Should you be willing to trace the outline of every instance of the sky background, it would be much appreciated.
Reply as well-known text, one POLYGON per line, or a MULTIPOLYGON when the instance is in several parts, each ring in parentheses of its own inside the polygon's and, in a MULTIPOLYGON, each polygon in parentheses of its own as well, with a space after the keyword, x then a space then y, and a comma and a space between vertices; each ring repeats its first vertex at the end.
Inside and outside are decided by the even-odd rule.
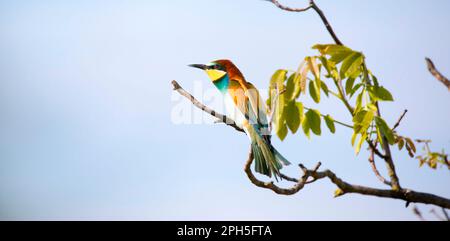
MULTIPOLYGON (((193 63, 205 63, 218 58, 231 58, 253 84, 266 89, 271 74, 278 68, 295 69, 304 57, 315 53, 310 47, 317 43, 331 43, 331 39, 315 12, 291 13, 281 11, 269 3, 260 0, 126 1, 97 1, 91 0, 69 1, 19 1, 0 1, 0 219, 63 220, 67 219, 88 220, 132 219, 153 220, 351 220, 417 220, 410 208, 405 208, 405 202, 350 194, 333 199, 334 186, 326 179, 307 186, 297 195, 286 197, 252 186, 242 169, 248 152, 248 138, 221 124, 175 124, 172 120, 173 108, 183 102, 189 107, 189 103, 172 92, 170 81, 176 79, 187 90, 193 90, 196 83, 203 83, 203 88, 212 88, 204 74, 185 65, 193 63)), ((450 76, 450 34, 448 30, 450 2, 445 0, 347 1, 318 0, 317 4, 323 9, 341 40, 350 47, 364 52, 369 67, 393 94, 396 101, 380 105, 386 120, 392 125, 404 109, 410 110, 397 131, 406 136, 433 139, 432 149, 450 149, 448 133, 450 95, 444 86, 433 78, 426 69, 424 56, 432 58, 441 72, 450 76)), ((319 161, 349 183, 384 188, 371 171, 365 150, 356 157, 350 143, 351 131, 338 126, 335 136, 323 129, 323 135, 307 140, 303 134, 288 137, 284 142, 274 141, 277 149, 293 163, 301 162, 310 167, 319 161)), ((405 152, 393 151, 401 184, 405 187, 450 197, 449 172, 445 167, 434 171, 426 167, 418 168, 418 161, 409 158, 405 152)), ((347 123, 351 121, 344 107, 332 98, 316 106, 308 100, 304 102, 347 123)), ((426 217, 432 219, 431 206, 418 205, 426 217)), ((282 1, 291 6, 305 7, 306 1, 282 1)), ((285 171, 293 175, 299 172, 294 165, 285 171)), ((385 173, 383 163, 378 161, 379 170, 385 173)), ((203 115, 199 110, 193 110, 194 115, 203 115)))

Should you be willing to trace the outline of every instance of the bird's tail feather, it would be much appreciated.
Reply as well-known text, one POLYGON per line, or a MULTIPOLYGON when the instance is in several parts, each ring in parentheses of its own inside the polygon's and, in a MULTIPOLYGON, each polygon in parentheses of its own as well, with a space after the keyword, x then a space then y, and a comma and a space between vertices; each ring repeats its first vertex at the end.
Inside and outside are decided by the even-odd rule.
POLYGON ((277 150, 263 139, 256 131, 251 125, 247 130, 248 133, 252 142, 251 146, 254 155, 255 163, 255 171, 262 174, 270 177, 275 176, 275 178, 280 177, 280 169, 282 169, 283 165, 288 165, 291 163, 285 159, 277 150))

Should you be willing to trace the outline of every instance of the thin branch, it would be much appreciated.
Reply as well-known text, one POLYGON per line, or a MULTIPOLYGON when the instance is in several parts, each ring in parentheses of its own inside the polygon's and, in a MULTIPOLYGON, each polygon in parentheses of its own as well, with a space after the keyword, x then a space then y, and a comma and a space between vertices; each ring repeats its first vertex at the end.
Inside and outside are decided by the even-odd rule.
POLYGON ((193 105, 212 116, 217 118, 219 123, 220 122, 224 123, 227 125, 232 127, 236 130, 240 132, 244 132, 244 130, 239 127, 233 120, 224 115, 217 112, 206 106, 200 102, 188 92, 181 87, 177 81, 174 80, 171 82, 173 86, 173 90, 177 91, 179 94, 185 97, 192 102, 193 105))
MULTIPOLYGON (((275 185, 273 181, 269 182, 264 182, 257 179, 254 175, 251 170, 251 166, 254 158, 253 153, 251 147, 250 149, 248 157, 248 158, 244 167, 244 170, 251 182, 255 185, 262 188, 269 189, 278 194, 285 195, 292 195, 296 193, 302 189, 307 181, 307 180, 309 176, 305 175, 302 176, 296 183, 293 187, 289 188, 282 188, 276 185, 275 185)), ((293 178, 289 178, 292 182, 293 178)))
POLYGON ((309 6, 304 8, 294 8, 288 7, 279 3, 279 1, 275 0, 266 0, 270 2, 271 2, 277 7, 283 10, 293 12, 304 12, 310 9, 314 9, 321 19, 329 33, 332 37, 336 44, 340 45, 344 45, 343 44, 339 39, 328 21, 322 10, 315 4, 314 0, 310 0, 309 2, 309 6))
POLYGON ((383 159, 384 159, 387 157, 381 153, 375 145, 374 143, 369 140, 366 141, 369 146, 371 150, 372 151, 378 156, 383 159))
POLYGON ((421 212, 417 206, 414 206, 413 209, 413 213, 422 221, 426 221, 423 216, 421 212))
MULTIPOLYGON (((342 121, 333 120, 333 122, 335 122, 337 124, 341 125, 345 127, 349 127, 347 128, 353 129, 353 126, 352 125, 341 122, 342 121)), ((308 107, 304 107, 304 109, 309 110, 310 110, 312 109, 308 107)), ((323 114, 319 114, 323 117, 325 117, 327 116, 323 114)))
POLYGON ((394 131, 400 124, 402 120, 406 114, 408 110, 406 108, 395 124, 392 129, 394 131))
MULTIPOLYGON (((372 168, 372 170, 377 178, 383 183, 389 186, 392 186, 391 182, 390 182, 381 175, 376 166, 375 161, 375 153, 376 147, 378 143, 376 142, 374 145, 375 149, 369 148, 371 151, 368 160, 372 168)), ((373 142, 368 141, 371 143, 373 142)))
POLYGON ((443 208, 441 209, 447 221, 450 221, 450 219, 449 215, 446 210, 447 209, 443 208))
POLYGON ((280 1, 274 0, 266 0, 273 3, 274 5, 283 10, 293 12, 303 12, 308 10, 312 8, 312 7, 311 3, 308 7, 302 8, 294 8, 288 7, 278 2, 280 1))
POLYGON ((330 34, 337 45, 343 45, 343 44, 339 39, 335 33, 333 29, 329 23, 322 10, 317 6, 313 0, 310 0, 310 3, 312 7, 317 13, 320 17, 327 29, 330 34))
MULTIPOLYGON (((398 177, 396 171, 394 163, 391 152, 390 145, 386 136, 382 134, 381 138, 382 140, 382 148, 384 152, 384 159, 390 180, 391 186, 393 190, 401 190, 400 182, 398 177)), ((368 75, 369 71, 367 68, 365 61, 364 60, 362 65, 364 69, 365 79, 369 81, 369 79, 368 75)), ((376 102, 377 114, 380 118, 382 116, 381 113, 378 102, 376 102)))
MULTIPOLYGON (((308 182, 308 178, 312 178, 315 181, 320 179, 327 178, 341 190, 340 196, 346 194, 353 193, 371 196, 404 200, 407 206, 411 203, 417 203, 430 204, 450 209, 450 200, 442 197, 431 194, 413 191, 408 189, 392 190, 394 189, 376 189, 374 188, 351 184, 344 181, 333 172, 329 170, 319 171, 320 163, 312 170, 305 168, 302 164, 299 165, 303 172, 302 176, 292 188, 281 188, 272 182, 264 182, 257 179, 253 174, 250 167, 253 161, 253 151, 250 149, 247 161, 244 167, 244 170, 252 183, 257 186, 262 188, 269 189, 278 194, 285 195, 292 195, 298 193, 308 182)), ((288 177, 291 181, 296 179, 288 177)), ((286 175, 284 175, 286 179, 288 179, 286 175)))
POLYGON ((438 80, 444 84, 448 89, 450 92, 450 80, 440 73, 436 68, 433 62, 429 58, 425 58, 427 65, 428 69, 433 76, 438 80))
MULTIPOLYGON (((385 153, 384 154, 385 158, 384 158, 388 172, 391 182, 391 186, 393 190, 400 190, 401 188, 398 176, 397 175, 395 167, 390 148, 390 145, 386 136, 382 134, 382 141, 383 139, 382 147, 385 153)), ((380 110, 377 102, 376 104, 378 115, 379 116, 381 116, 380 110)))
POLYGON ((339 98, 344 104, 352 116, 354 115, 354 109, 350 104, 346 97, 345 92, 344 94, 344 89, 341 81, 337 81, 335 80, 334 82, 336 87, 338 90, 340 96, 339 98))
POLYGON ((433 209, 431 209, 430 212, 432 214, 440 221, 448 221, 444 218, 433 209))

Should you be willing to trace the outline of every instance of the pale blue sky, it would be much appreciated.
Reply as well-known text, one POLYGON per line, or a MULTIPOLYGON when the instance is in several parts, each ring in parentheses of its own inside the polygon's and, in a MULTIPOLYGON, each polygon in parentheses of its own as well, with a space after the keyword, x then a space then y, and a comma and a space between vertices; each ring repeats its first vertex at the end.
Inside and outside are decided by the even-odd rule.
MULTIPOLYGON (((276 220, 357 219, 416 220, 411 210, 404 207, 405 202, 354 195, 333 199, 334 186, 325 180, 310 185, 295 196, 286 197, 252 186, 242 169, 248 150, 247 137, 221 125, 175 125, 171 122, 172 96, 170 81, 175 78, 189 91, 196 80, 208 84, 205 74, 185 66, 191 63, 202 63, 219 58, 233 59, 249 80, 261 88, 265 88, 273 71, 281 67, 295 69, 303 57, 315 53, 309 48, 316 43, 330 43, 331 39, 315 13, 286 13, 261 0, 129 1, 0 1, 0 219, 74 219, 219 220, 223 219, 276 220)), ((398 1, 318 0, 342 41, 351 47, 364 52, 370 68, 393 94, 396 103, 382 103, 383 115, 392 124, 406 107, 409 111, 399 130, 403 135, 434 140, 432 148, 450 150, 448 134, 450 94, 425 69, 424 56, 430 56, 442 72, 450 75, 449 1, 402 0, 398 1)), ((276 147, 292 162, 313 166, 318 160, 349 182, 383 188, 368 165, 365 151, 355 158, 350 142, 351 132, 339 127, 335 136, 324 130, 324 135, 307 140, 303 135, 290 136, 283 142, 275 141, 276 147)), ((398 171, 403 186, 450 197, 449 172, 445 169, 432 171, 427 168, 418 169, 418 162, 394 150, 398 171)), ((334 101, 324 101, 318 108, 345 121, 350 121, 345 109, 334 101)), ((294 6, 304 6, 304 1, 283 1, 294 6)), ((420 206, 427 215, 432 206, 420 206)), ((299 171, 293 167, 286 171, 295 175, 299 171)), ((384 172, 383 163, 379 162, 380 169, 384 172)))

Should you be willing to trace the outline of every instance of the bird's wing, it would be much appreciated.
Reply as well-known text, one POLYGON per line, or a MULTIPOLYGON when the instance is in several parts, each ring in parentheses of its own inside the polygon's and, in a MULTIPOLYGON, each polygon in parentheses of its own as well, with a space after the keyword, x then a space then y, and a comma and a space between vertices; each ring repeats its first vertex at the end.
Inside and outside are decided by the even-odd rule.
POLYGON ((234 80, 230 80, 229 92, 236 106, 242 113, 246 118, 252 125, 256 126, 262 135, 270 135, 268 128, 268 123, 263 100, 262 99, 259 94, 259 92, 251 83, 247 82, 234 80))
POLYGON ((246 96, 248 97, 250 105, 252 110, 251 112, 254 114, 257 121, 260 125, 267 127, 268 123, 267 118, 265 107, 265 104, 260 95, 258 90, 251 83, 247 82, 247 87, 246 96))

